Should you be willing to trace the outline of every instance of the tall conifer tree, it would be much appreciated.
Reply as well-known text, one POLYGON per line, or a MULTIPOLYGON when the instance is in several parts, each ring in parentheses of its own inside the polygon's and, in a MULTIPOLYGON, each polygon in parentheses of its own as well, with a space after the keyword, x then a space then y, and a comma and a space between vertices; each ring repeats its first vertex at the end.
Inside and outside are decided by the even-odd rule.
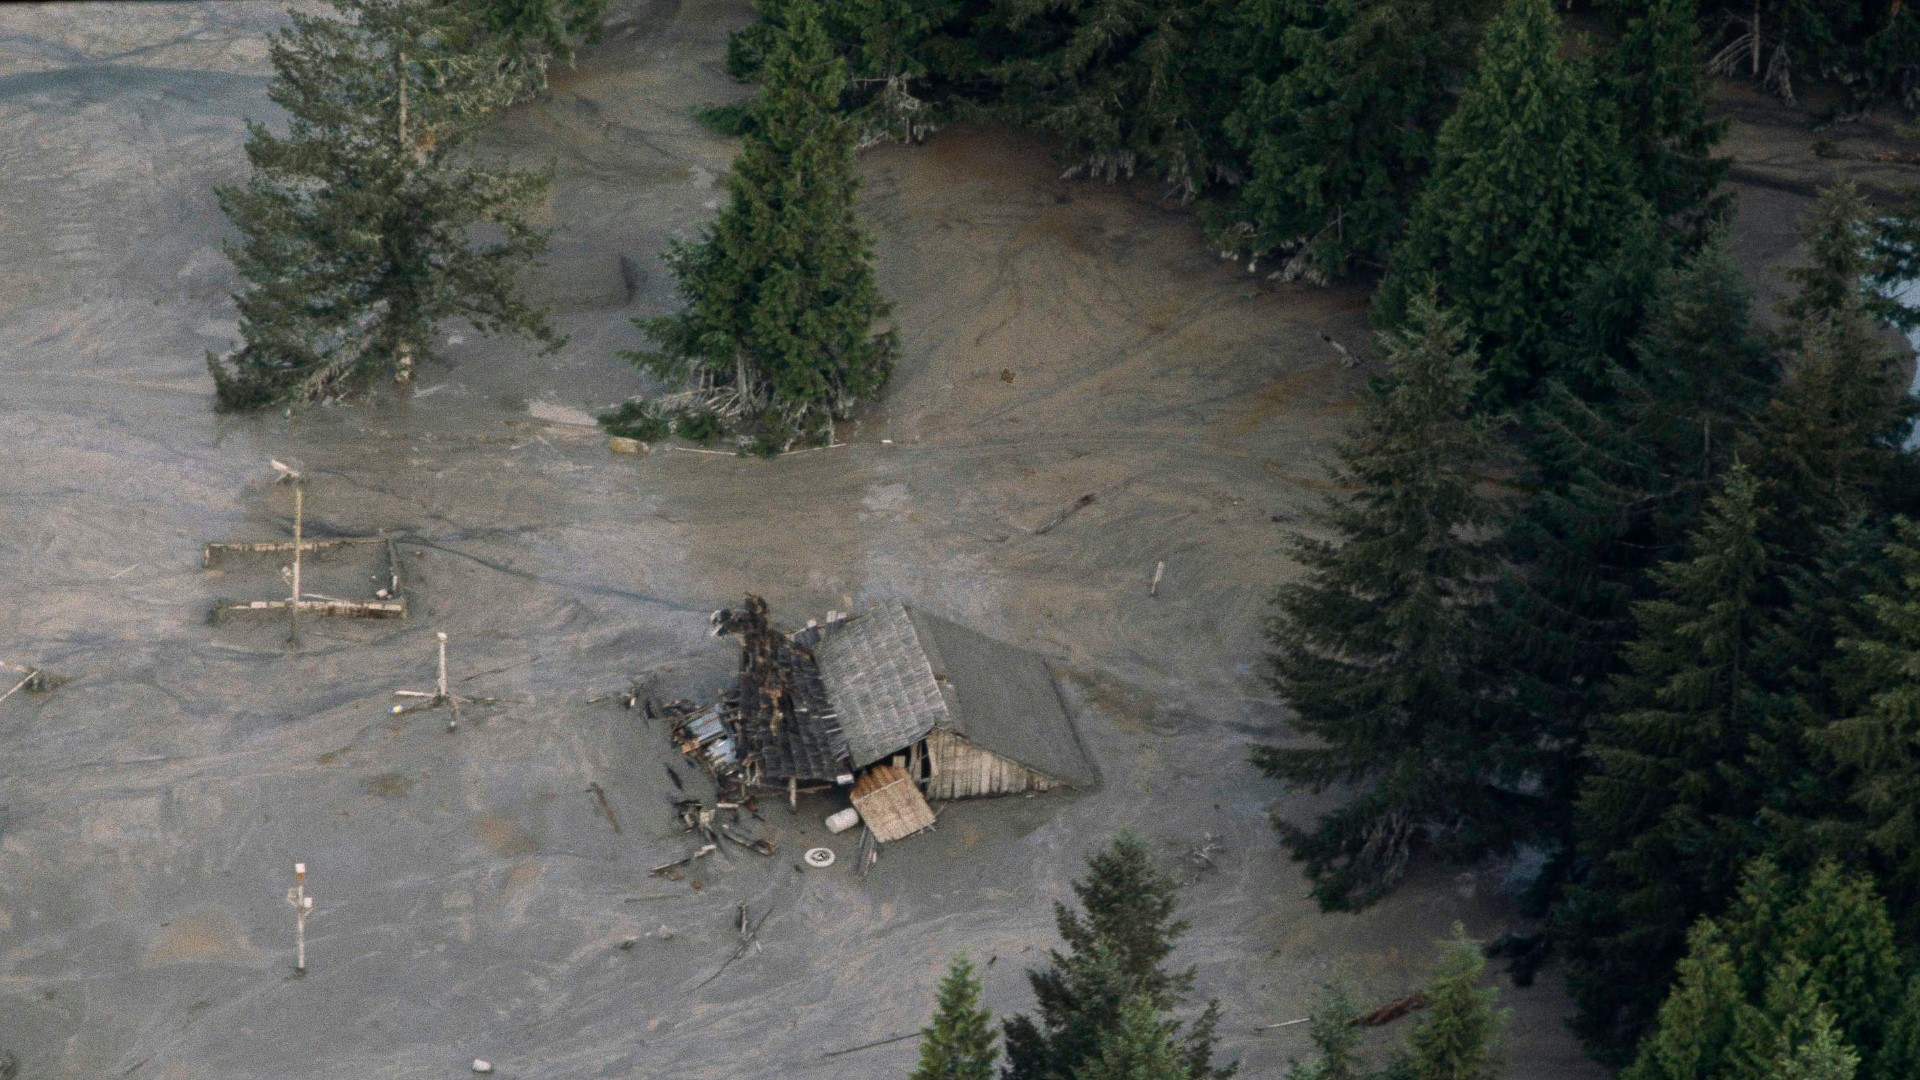
POLYGON ((1603 719, 1591 742, 1596 768, 1585 783, 1578 808, 1581 844, 1591 863, 1587 879, 1575 890, 1567 915, 1576 926, 1569 982, 1583 1011, 1578 1026, 1595 1047, 1618 1055, 1646 1027, 1693 920, 1723 905, 1738 883, 1740 864, 1757 852, 1758 839, 1747 825, 1756 809, 1739 765, 1767 712, 1782 707, 1763 680, 1772 630, 1769 613, 1778 572, 1763 540, 1758 485, 1745 469, 1735 466, 1682 561, 1664 564, 1652 573, 1660 596, 1637 605, 1638 636, 1626 649, 1627 672, 1613 686, 1614 713, 1603 719))
POLYGON ((1386 386, 1363 404, 1358 430, 1341 450, 1340 479, 1354 494, 1330 500, 1319 519, 1332 538, 1294 537, 1305 578, 1278 591, 1278 613, 1269 625, 1274 685, 1294 714, 1290 727, 1312 743, 1259 748, 1254 761, 1269 774, 1313 791, 1353 784, 1346 801, 1308 830, 1277 822, 1294 857, 1306 862, 1319 902, 1330 908, 1360 907, 1379 899, 1399 881, 1414 847, 1430 842, 1448 854, 1469 857, 1511 840, 1516 808, 1501 791, 1517 787, 1535 747, 1511 742, 1495 725, 1478 646, 1485 638, 1500 508, 1482 487, 1498 461, 1499 447, 1487 420, 1475 411, 1476 358, 1459 327, 1427 297, 1417 298, 1405 329, 1383 335, 1390 371, 1386 386))
MULTIPOLYGON (((1506 534, 1511 572, 1502 584, 1497 656, 1521 723, 1562 754, 1540 768, 1545 804, 1568 807, 1584 771, 1582 749, 1595 718, 1605 711, 1607 686, 1620 667, 1619 650, 1633 635, 1632 605, 1651 596, 1650 567, 1680 555, 1735 447, 1766 403, 1776 376, 1772 356, 1749 323, 1750 295, 1728 251, 1724 234, 1716 234, 1684 265, 1663 271, 1629 361, 1611 365, 1604 396, 1592 402, 1555 383, 1525 413, 1529 496, 1506 534)), ((1550 820, 1564 825, 1570 815, 1552 812, 1550 820)))
POLYGON ((1059 140, 1072 173, 1113 180, 1143 172, 1162 178, 1179 198, 1189 199, 1214 179, 1221 161, 1221 119, 1233 98, 1220 92, 1214 44, 1223 37, 1228 0, 1006 0, 994 8, 999 29, 1022 46, 987 72, 1002 89, 997 109, 1010 119, 1033 126, 1059 140))
POLYGON ((528 219, 544 198, 549 180, 541 173, 492 171, 471 165, 471 144, 487 114, 513 100, 525 84, 487 38, 473 9, 443 0, 332 0, 334 15, 292 14, 292 27, 274 36, 269 49, 275 73, 267 95, 291 117, 284 137, 251 122, 246 150, 254 171, 246 186, 217 189, 221 205, 240 236, 226 247, 243 285, 236 297, 244 345, 228 357, 207 357, 221 409, 242 409, 323 398, 359 389, 387 371, 408 378, 416 362, 430 358, 436 324, 460 316, 485 332, 517 331, 556 349, 561 343, 542 310, 521 297, 515 275, 544 251, 546 238, 528 219), (491 224, 501 239, 477 243, 470 231, 491 224))
POLYGON ((895 343, 893 331, 876 332, 874 323, 889 311, 875 284, 870 242, 857 221, 852 125, 837 111, 847 72, 825 35, 813 0, 792 0, 785 11, 786 25, 767 63, 752 125, 727 183, 730 201, 696 243, 672 245, 666 257, 686 307, 672 315, 635 320, 659 348, 625 355, 663 380, 685 382, 709 401, 758 425, 772 441, 823 428, 878 391, 890 369, 895 343))
POLYGON ((1617 109, 1622 136, 1638 167, 1639 187, 1656 216, 1677 226, 1689 251, 1732 215, 1732 195, 1718 191, 1731 159, 1713 156, 1713 149, 1726 134, 1727 120, 1707 120, 1708 84, 1700 38, 1698 0, 1612 0, 1608 5, 1621 31, 1602 62, 1602 87, 1617 109))
POLYGON ((1596 358, 1607 355, 1638 322, 1640 305, 1664 257, 1654 236, 1652 213, 1635 189, 1631 167, 1609 115, 1597 105, 1593 73, 1584 61, 1563 55, 1560 22, 1547 0, 1510 0, 1482 37, 1477 69, 1439 134, 1434 168, 1421 192, 1376 301, 1376 319, 1391 327, 1405 317, 1410 300, 1430 281, 1437 283, 1441 300, 1479 342, 1490 373, 1486 393, 1497 404, 1531 399, 1543 376, 1554 375, 1579 390, 1599 376, 1596 358))
POLYGON ((1253 261, 1272 253, 1290 255, 1281 275, 1323 282, 1381 266, 1404 225, 1417 190, 1432 165, 1436 134, 1454 103, 1450 88, 1470 65, 1475 40, 1487 3, 1483 0, 1265 0, 1241 5, 1235 17, 1245 35, 1270 37, 1276 56, 1269 69, 1252 72, 1225 127, 1247 164, 1236 207, 1222 218, 1221 243, 1253 261))
POLYGON ((1856 636, 1842 641, 1841 648, 1857 671, 1848 696, 1853 707, 1849 714, 1829 722, 1817 738, 1841 769, 1839 778, 1854 809, 1841 826, 1846 848, 1867 852, 1902 911, 1915 912, 1920 906, 1920 526, 1902 519, 1884 553, 1897 574, 1887 588, 1863 599, 1866 617, 1856 636))

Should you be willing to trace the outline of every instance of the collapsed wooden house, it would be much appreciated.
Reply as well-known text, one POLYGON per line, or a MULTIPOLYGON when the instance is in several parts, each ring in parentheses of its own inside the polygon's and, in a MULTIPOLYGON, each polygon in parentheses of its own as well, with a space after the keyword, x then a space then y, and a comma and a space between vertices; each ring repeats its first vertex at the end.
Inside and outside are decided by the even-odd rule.
MULTIPOLYGON (((714 631, 742 638, 741 676, 721 704, 731 761, 747 784, 798 786, 822 783, 852 785, 851 799, 878 840, 885 842, 913 834, 934 823, 928 801, 999 795, 1094 784, 1095 777, 1045 662, 1034 653, 1001 643, 951 621, 894 602, 783 634, 772 628, 764 600, 749 596, 744 610, 715 612, 714 631)), ((711 763, 718 740, 706 740, 706 758, 711 763)))

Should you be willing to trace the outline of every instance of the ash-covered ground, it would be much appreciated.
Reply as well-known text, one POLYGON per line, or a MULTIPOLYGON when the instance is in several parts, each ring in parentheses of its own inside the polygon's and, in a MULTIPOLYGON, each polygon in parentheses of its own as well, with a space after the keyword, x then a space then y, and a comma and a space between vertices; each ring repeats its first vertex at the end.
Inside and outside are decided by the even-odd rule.
MULTIPOLYGON (((1342 965, 1374 1001, 1414 988, 1453 920, 1486 937, 1519 925, 1498 868, 1433 872, 1364 915, 1320 915, 1265 821, 1269 807, 1314 811, 1246 764, 1249 743, 1281 735, 1281 714, 1258 672, 1266 595, 1292 572, 1279 540, 1326 487, 1326 452, 1362 385, 1321 334, 1366 353, 1362 293, 1265 286, 1206 252, 1193 219, 1124 189, 1061 181, 1040 145, 991 129, 946 130, 927 147, 870 152, 866 207, 904 350, 888 395, 834 447, 770 462, 661 449, 647 458, 611 455, 585 414, 643 388, 610 352, 639 343, 627 320, 673 302, 657 252, 717 208, 733 144, 697 129, 689 107, 743 95, 719 70, 725 34, 751 14, 741 0, 632 4, 546 99, 502 118, 488 152, 556 168, 554 257, 534 281, 574 338, 554 359, 456 328, 412 396, 237 419, 213 414, 203 355, 237 339, 213 185, 243 178, 243 117, 269 118, 264 39, 283 17, 276 3, 35 5, 0 12, 0 660, 49 666, 72 683, 0 702, 0 1038, 30 1078, 452 1078, 483 1056, 506 1078, 903 1076, 914 1043, 824 1056, 921 1026, 945 960, 963 948, 985 967, 990 1005, 1005 1014, 1030 1006, 1022 971, 1055 943, 1051 910, 1091 850, 1122 826, 1140 830, 1173 864, 1210 833, 1224 851, 1186 894, 1193 927, 1179 955, 1224 1007, 1223 1052, 1271 1078, 1306 1047, 1305 1027, 1264 1028, 1304 1014, 1318 981, 1342 965), (1039 651, 1055 665, 1105 784, 1094 792, 949 805, 936 832, 888 847, 866 881, 853 876, 853 834, 826 835, 827 798, 761 808, 776 859, 731 850, 670 883, 646 871, 695 847, 671 818, 671 762, 697 795, 709 789, 639 713, 587 700, 648 678, 657 697, 708 696, 732 673, 733 643, 707 637, 707 611, 760 591, 788 625, 869 601, 900 598, 1039 651), (275 559, 199 567, 204 540, 283 537, 292 494, 271 484, 270 457, 304 470, 310 534, 400 533, 413 614, 405 623, 310 623, 296 651, 277 621, 206 623, 214 598, 278 593, 275 559), (441 712, 391 717, 392 690, 431 686, 434 630, 452 635, 456 690, 511 700, 447 732, 441 712), (310 974, 294 978, 287 888, 296 859, 311 867, 310 974), (740 902, 765 919, 759 949, 725 970, 740 902), (1035 527, 1087 492, 1096 502, 1044 536, 1035 527), (841 855, 826 872, 795 868, 813 844, 841 855)), ((1560 1024, 1568 1005, 1554 972, 1507 994, 1514 1078, 1596 1077, 1560 1024)), ((371 589, 373 569, 345 554, 318 565, 328 590, 371 589)), ((1779 213, 1747 241, 1769 258, 1792 244, 1779 213)))

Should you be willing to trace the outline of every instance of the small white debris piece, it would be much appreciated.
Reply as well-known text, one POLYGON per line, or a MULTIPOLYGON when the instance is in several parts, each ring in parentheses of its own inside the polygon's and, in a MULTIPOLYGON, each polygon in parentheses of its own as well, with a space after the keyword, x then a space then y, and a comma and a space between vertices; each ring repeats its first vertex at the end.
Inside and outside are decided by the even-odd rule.
POLYGON ((473 1060, 471 1068, 474 1073, 479 1074, 487 1074, 493 1072, 493 1065, 487 1060, 477 1058, 473 1060))
POLYGON ((847 831, 860 823, 860 816, 857 809, 849 807, 829 816, 825 822, 826 826, 831 833, 837 834, 847 831))
POLYGON ((832 866, 835 860, 835 853, 830 849, 822 847, 809 849, 804 856, 805 861, 811 868, 822 869, 832 866))

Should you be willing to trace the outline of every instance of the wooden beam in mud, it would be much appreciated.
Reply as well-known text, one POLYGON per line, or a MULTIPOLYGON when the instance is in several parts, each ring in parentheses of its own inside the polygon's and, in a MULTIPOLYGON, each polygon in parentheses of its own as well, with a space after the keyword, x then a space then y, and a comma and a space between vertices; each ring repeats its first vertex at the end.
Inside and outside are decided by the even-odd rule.
POLYGON ((203 567, 211 567, 217 555, 286 552, 298 551, 305 552, 347 546, 386 543, 391 549, 391 539, 386 537, 354 537, 321 540, 283 541, 236 542, 209 542, 204 545, 203 558, 203 567))
MULTIPOLYGON (((375 601, 361 602, 341 600, 302 600, 298 602, 297 612, 327 617, 366 618, 373 619, 406 618, 406 605, 404 601, 375 601)), ((284 611, 293 603, 289 600, 255 600, 238 602, 223 602, 216 604, 213 613, 215 619, 231 614, 284 611)))

